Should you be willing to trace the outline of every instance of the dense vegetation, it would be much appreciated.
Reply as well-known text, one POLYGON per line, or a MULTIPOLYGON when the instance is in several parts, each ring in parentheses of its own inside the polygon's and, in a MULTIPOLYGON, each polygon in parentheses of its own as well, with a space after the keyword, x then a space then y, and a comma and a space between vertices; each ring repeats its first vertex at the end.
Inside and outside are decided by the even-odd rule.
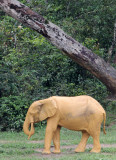
MULTIPOLYGON (((114 110, 116 102, 106 102, 105 98, 108 96, 108 93, 105 86, 98 80, 94 77, 86 70, 81 67, 64 55, 60 53, 60 51, 53 46, 40 35, 28 28, 24 26, 12 18, 0 11, 0 106, 0 113, 0 129, 2 131, 11 129, 14 130, 21 130, 23 121, 28 108, 31 103, 35 100, 46 98, 53 95, 69 96, 73 96, 85 94, 92 96, 102 103, 107 110, 114 110)), ((109 49, 112 44, 114 33, 113 33, 116 16, 115 7, 116 7, 115 0, 101 0, 99 1, 95 0, 91 1, 79 0, 68 0, 70 1, 62 0, 63 1, 57 0, 55 1, 51 0, 45 1, 47 0, 34 1, 36 0, 19 0, 35 10, 40 13, 49 20, 60 26, 64 30, 73 37, 80 42, 107 61, 109 57, 108 52, 109 49)), ((113 60, 115 56, 116 49, 113 48, 111 60, 112 65, 116 68, 116 65, 113 60)))

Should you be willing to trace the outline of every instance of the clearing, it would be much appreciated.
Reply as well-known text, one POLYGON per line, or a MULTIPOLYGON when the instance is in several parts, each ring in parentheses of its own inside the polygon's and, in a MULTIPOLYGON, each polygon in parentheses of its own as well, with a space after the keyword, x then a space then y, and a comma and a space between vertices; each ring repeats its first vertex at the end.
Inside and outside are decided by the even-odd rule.
MULTIPOLYGON (((80 132, 72 131, 65 129, 61 129, 61 142, 60 140, 61 146, 61 152, 60 154, 56 154, 52 153, 49 155, 42 154, 43 149, 44 147, 44 143, 45 127, 40 129, 36 128, 36 132, 35 133, 31 138, 30 140, 27 140, 27 136, 22 132, 16 133, 18 132, 0 132, 0 160, 42 160, 46 159, 51 160, 89 160, 116 160, 116 126, 115 124, 110 127, 107 127, 106 130, 107 134, 105 136, 101 130, 101 134, 100 137, 101 146, 102 148, 101 153, 97 154, 88 152, 91 150, 91 149, 93 145, 93 141, 91 137, 89 139, 87 144, 86 151, 83 153, 75 153, 74 151, 78 144, 81 138, 81 134, 80 132)), ((51 145, 51 151, 53 151, 53 142, 51 145)))

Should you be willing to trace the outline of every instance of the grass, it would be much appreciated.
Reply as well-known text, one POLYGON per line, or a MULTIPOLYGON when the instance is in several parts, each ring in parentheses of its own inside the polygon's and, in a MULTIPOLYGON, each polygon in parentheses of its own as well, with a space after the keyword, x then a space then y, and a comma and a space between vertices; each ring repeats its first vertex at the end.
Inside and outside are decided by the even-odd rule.
MULTIPOLYGON (((114 147, 107 147, 102 148, 101 153, 98 154, 90 153, 89 154, 90 148, 87 148, 85 152, 83 153, 75 153, 74 151, 74 147, 71 147, 78 144, 81 138, 81 133, 79 132, 74 131, 70 131, 66 129, 63 128, 61 131, 61 154, 53 154, 53 153, 50 155, 42 155, 41 151, 36 151, 39 147, 39 149, 43 149, 44 145, 43 141, 42 141, 39 140, 44 140, 45 130, 45 128, 40 129, 36 128, 36 132, 29 141, 28 139, 27 141, 27 136, 22 132, 17 133, 15 132, 0 132, 0 160, 37 160, 41 159, 42 160, 46 159, 51 160, 94 160, 115 160, 116 158, 116 148, 114 147), (36 143, 36 141, 41 141, 40 142, 41 143, 36 143), (35 144, 34 142, 35 140, 35 144)), ((116 125, 111 126, 113 127, 107 128, 106 127, 107 135, 104 135, 102 131, 101 133, 100 138, 101 143, 104 144, 112 144, 116 143, 116 125)), ((89 138, 88 143, 89 144, 93 143, 92 138, 89 138)))

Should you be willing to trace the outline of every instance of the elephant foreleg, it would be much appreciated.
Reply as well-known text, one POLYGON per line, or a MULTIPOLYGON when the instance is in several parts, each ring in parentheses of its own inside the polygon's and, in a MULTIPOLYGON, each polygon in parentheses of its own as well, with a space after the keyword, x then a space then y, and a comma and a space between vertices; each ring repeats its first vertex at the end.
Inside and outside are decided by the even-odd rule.
POLYGON ((90 135, 85 131, 82 131, 82 137, 80 142, 78 146, 75 150, 75 152, 84 152, 85 150, 86 144, 88 139, 90 135))
POLYGON ((52 153, 50 151, 50 147, 53 135, 53 132, 50 130, 46 128, 45 138, 44 143, 45 143, 43 153, 48 154, 52 153))
POLYGON ((51 142, 53 138, 53 136, 57 128, 57 119, 51 118, 47 120, 47 125, 45 135, 45 142, 44 149, 43 153, 48 154, 52 153, 50 151, 51 142))
POLYGON ((59 125, 54 133, 53 140, 53 141, 55 149, 53 152, 56 153, 60 153, 60 131, 61 127, 59 125))

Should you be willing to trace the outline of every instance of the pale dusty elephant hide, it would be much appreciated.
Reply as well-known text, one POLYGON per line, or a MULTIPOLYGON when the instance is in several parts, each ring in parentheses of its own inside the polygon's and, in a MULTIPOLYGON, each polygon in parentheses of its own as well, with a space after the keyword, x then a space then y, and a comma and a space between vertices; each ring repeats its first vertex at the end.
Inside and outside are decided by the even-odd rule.
POLYGON ((23 127, 24 132, 30 137, 27 138, 30 138, 34 133, 34 123, 36 123, 44 120, 47 119, 47 124, 45 136, 45 145, 43 153, 50 153, 50 147, 52 139, 55 147, 54 153, 60 153, 60 131, 61 127, 64 127, 71 130, 80 131, 82 132, 82 136, 81 140, 79 144, 75 150, 75 152, 84 152, 85 150, 86 144, 89 137, 90 136, 92 136, 93 140, 93 148, 90 152, 95 152, 97 153, 101 151, 101 148, 99 140, 101 124, 104 119, 103 130, 106 135, 105 128, 106 113, 105 111, 98 101, 89 96, 83 95, 82 96, 70 97, 66 97, 54 96, 47 99, 36 101, 29 107, 25 120, 23 127), (31 129, 29 132, 29 127, 31 124, 31 129))

